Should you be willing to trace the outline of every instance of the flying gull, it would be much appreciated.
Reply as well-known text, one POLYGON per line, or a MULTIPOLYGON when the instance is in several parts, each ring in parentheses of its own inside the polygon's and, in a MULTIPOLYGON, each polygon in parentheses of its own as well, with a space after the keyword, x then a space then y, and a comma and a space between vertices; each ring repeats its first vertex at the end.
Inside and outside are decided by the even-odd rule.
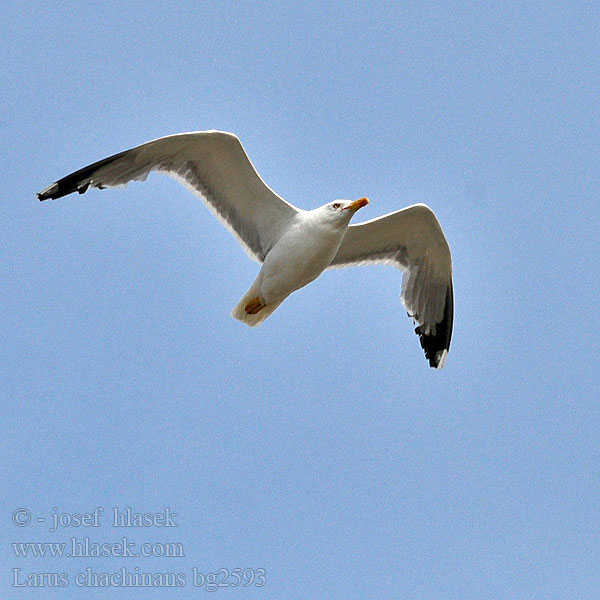
POLYGON ((166 136, 119 153, 89 165, 55 182, 37 194, 39 200, 56 199, 74 192, 83 193, 90 187, 102 188, 124 185, 133 180, 144 181, 151 171, 162 172, 178 180, 201 198, 238 241, 250 257, 262 264, 258 276, 232 312, 232 316, 250 326, 257 326, 276 309, 290 293, 308 284, 328 268, 387 262, 403 271, 401 299, 408 314, 417 325, 415 329, 431 367, 443 368, 449 349, 453 322, 453 297, 451 252, 440 225, 433 212, 425 204, 418 204, 362 223, 350 225, 350 220, 358 210, 368 204, 368 199, 333 201, 313 210, 302 210, 285 201, 266 185, 253 166, 238 138, 234 134, 217 131, 203 131, 166 136))

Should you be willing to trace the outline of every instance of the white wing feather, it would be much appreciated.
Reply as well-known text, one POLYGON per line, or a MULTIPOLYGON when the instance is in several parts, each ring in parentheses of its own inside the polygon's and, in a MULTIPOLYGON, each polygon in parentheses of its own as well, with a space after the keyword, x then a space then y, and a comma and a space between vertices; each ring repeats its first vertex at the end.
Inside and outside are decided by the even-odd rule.
POLYGON ((182 183, 201 198, 236 238, 251 258, 261 262, 298 211, 269 188, 256 171, 237 137, 230 133, 215 131, 203 131, 166 136, 104 159, 77 171, 52 184, 37 195, 41 200, 57 198, 76 191, 83 193, 90 187, 102 188, 123 185, 133 180, 143 181, 152 170, 165 173, 182 183))
POLYGON ((419 325, 416 331, 420 336, 423 347, 428 354, 427 344, 435 366, 440 367, 445 360, 451 337, 453 313, 452 266, 450 250, 440 225, 433 212, 426 205, 419 204, 363 223, 349 226, 341 245, 330 266, 337 267, 377 263, 390 263, 403 271, 401 299, 408 313, 419 325))

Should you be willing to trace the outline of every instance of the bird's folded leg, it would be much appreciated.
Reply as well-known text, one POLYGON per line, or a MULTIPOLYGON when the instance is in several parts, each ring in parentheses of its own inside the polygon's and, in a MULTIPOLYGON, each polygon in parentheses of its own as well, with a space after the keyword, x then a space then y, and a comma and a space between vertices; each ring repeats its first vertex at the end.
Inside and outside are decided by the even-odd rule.
POLYGON ((266 305, 261 303, 260 297, 256 297, 246 304, 245 309, 246 314, 256 314, 262 310, 266 305))

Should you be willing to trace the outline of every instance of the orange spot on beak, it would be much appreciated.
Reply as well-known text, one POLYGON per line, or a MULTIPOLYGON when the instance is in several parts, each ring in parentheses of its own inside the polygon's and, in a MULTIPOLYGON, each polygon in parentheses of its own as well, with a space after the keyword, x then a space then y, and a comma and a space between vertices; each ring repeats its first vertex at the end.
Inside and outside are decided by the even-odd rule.
POLYGON ((360 199, 353 202, 341 210, 355 210, 355 211, 367 205, 369 202, 368 198, 364 197, 360 199))

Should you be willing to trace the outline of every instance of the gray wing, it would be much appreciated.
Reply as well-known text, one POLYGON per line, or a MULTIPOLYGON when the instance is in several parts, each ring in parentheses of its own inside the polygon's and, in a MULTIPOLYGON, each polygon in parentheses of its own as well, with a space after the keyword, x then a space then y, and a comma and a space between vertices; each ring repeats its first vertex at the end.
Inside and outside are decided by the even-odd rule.
POLYGON ((433 212, 426 205, 418 204, 367 222, 349 226, 341 245, 330 266, 335 267, 377 263, 390 263, 403 271, 401 299, 409 315, 418 325, 415 331, 419 336, 421 344, 432 367, 441 368, 446 360, 452 334, 453 312, 452 261, 449 247, 440 225, 433 212))
POLYGON ((103 188, 123 185, 133 180, 144 181, 152 170, 165 173, 183 184, 200 197, 236 238, 251 258, 261 262, 280 236, 282 231, 298 212, 296 208, 286 202, 267 186, 256 171, 237 137, 230 133, 215 131, 203 131, 166 136, 114 155, 87 166, 57 181, 38 193, 39 200, 55 199, 74 192, 84 193, 89 187, 103 188))

